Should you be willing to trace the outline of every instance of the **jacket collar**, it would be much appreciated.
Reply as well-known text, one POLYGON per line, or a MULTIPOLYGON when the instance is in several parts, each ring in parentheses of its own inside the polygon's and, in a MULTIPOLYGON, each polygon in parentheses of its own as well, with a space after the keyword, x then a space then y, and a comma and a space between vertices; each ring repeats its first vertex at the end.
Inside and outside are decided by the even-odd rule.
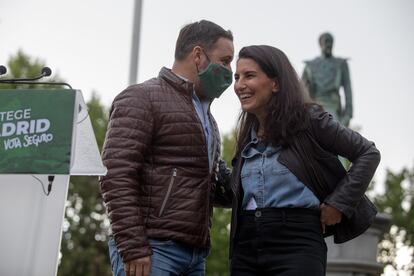
POLYGON ((183 93, 187 96, 192 97, 193 89, 194 86, 192 82, 188 81, 187 81, 173 73, 170 68, 163 67, 160 71, 158 77, 163 79, 177 90, 183 93))

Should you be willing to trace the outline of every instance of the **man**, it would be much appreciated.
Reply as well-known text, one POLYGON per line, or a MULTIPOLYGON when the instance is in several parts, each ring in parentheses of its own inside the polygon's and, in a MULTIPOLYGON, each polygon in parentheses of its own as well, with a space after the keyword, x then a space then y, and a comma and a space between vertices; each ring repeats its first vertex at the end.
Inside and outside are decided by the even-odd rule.
POLYGON ((306 62, 305 68, 303 72, 302 79, 308 91, 311 98, 324 107, 326 111, 330 113, 339 121, 344 125, 348 126, 353 114, 351 82, 346 58, 345 59, 333 57, 332 52, 334 39, 330 33, 323 33, 319 38, 319 43, 321 48, 322 56, 306 62), (340 91, 341 86, 344 90, 345 102, 343 109, 341 102, 340 91))
POLYGON ((216 123, 210 112, 210 104, 214 98, 218 98, 232 82, 231 62, 234 54, 233 38, 232 33, 212 22, 204 20, 184 26, 181 30, 176 43, 175 60, 171 70, 162 67, 158 77, 139 84, 130 86, 116 97, 111 107, 110 118, 103 153, 103 161, 108 170, 107 175, 101 179, 101 190, 110 220, 114 239, 109 241, 112 267, 114 275, 124 275, 124 269, 127 276, 156 275, 204 275, 205 261, 210 243, 209 230, 211 226, 212 203, 219 204, 219 195, 225 192, 219 173, 219 169, 224 169, 223 161, 219 162, 220 150, 220 138, 216 123))

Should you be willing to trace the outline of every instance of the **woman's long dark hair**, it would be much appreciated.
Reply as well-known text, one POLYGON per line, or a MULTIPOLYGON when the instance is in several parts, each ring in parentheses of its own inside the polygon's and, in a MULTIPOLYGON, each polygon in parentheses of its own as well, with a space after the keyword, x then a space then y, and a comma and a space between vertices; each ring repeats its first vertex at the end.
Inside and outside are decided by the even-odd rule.
MULTIPOLYGON (((309 122, 309 116, 306 108, 311 102, 307 97, 303 87, 296 72, 285 54, 280 50, 274 47, 265 45, 255 45, 241 48, 238 59, 246 58, 251 59, 256 62, 264 73, 270 78, 276 80, 279 90, 273 94, 267 106, 267 115, 264 127, 267 141, 275 145, 280 145, 285 146, 289 145, 295 135, 306 128, 309 122)), ((247 112, 242 111, 238 119, 237 132, 237 143, 236 154, 240 153, 244 146, 250 139, 250 134, 251 128, 258 125, 258 121, 255 115, 247 112)))

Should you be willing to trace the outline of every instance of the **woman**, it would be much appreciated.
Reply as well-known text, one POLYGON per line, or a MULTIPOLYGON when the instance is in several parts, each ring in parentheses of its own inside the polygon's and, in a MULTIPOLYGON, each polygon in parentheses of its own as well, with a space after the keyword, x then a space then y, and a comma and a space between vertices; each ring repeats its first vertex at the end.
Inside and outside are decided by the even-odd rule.
POLYGON ((238 124, 236 155, 234 159, 231 186, 233 193, 233 208, 230 253, 232 275, 325 275, 326 261, 326 245, 323 237, 334 234, 334 242, 340 243, 356 237, 368 228, 375 216, 376 210, 364 195, 370 181, 380 160, 380 155, 374 144, 355 132, 341 125, 320 107, 305 100, 305 94, 296 73, 285 54, 280 50, 270 46, 251 46, 241 49, 237 63, 234 90, 240 101, 242 110, 238 124), (352 166, 347 173, 336 156, 344 156, 352 162, 352 166))

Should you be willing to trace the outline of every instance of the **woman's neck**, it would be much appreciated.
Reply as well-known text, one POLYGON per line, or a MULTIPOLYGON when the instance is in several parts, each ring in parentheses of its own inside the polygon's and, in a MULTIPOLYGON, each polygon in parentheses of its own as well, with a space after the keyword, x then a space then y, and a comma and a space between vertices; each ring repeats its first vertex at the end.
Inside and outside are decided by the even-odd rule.
POLYGON ((257 129, 257 136, 260 140, 264 140, 266 138, 266 134, 264 126, 264 124, 260 123, 259 124, 259 125, 257 129))

